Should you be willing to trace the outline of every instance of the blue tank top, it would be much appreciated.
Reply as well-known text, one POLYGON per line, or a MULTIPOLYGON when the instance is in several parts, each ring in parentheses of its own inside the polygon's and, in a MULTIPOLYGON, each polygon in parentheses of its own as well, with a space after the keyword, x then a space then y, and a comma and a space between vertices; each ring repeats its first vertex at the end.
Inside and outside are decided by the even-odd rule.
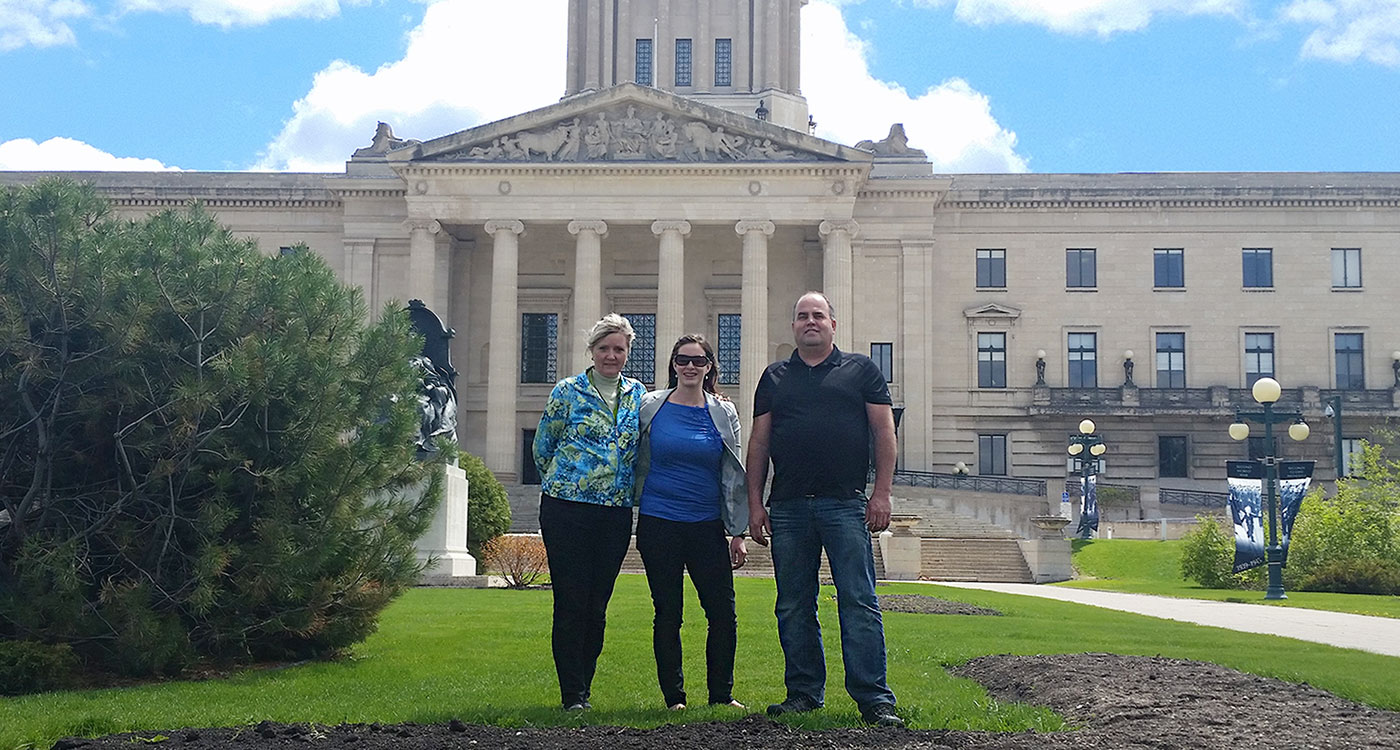
POLYGON ((720 473, 723 442, 706 406, 688 406, 665 402, 653 417, 649 430, 650 464, 640 501, 640 513, 672 521, 693 522, 717 520, 720 516, 720 473))

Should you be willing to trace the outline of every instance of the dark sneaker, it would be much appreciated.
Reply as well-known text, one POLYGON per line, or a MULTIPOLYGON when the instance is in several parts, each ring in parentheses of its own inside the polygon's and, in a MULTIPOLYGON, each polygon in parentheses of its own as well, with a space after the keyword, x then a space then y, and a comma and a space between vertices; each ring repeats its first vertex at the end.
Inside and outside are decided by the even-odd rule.
POLYGON ((869 724, 885 727, 905 727, 905 722, 895 713, 895 705, 888 703, 877 703, 861 711, 862 720, 869 724))
POLYGON ((590 703, 586 700, 577 700, 564 706, 564 710, 569 712, 584 711, 592 708, 590 703))
POLYGON ((777 704, 772 704, 767 707, 767 715, 774 717, 791 714, 807 713, 822 707, 815 699, 805 696, 795 696, 777 704))

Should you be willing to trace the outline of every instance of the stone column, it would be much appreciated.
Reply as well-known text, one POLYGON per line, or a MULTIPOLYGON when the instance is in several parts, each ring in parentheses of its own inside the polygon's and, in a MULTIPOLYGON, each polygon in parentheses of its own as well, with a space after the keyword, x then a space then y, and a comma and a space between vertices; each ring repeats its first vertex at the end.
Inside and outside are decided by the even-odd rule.
POLYGON ((506 481, 514 481, 518 475, 517 454, 518 443, 516 410, 520 338, 521 332, 518 311, 518 237, 525 231, 522 222, 515 220, 492 220, 485 223, 485 232, 493 237, 492 278, 489 331, 490 347, 487 394, 487 467, 506 481))
POLYGON ((436 236, 442 229, 438 221, 428 218, 409 218, 405 224, 410 234, 410 255, 409 260, 408 297, 422 300, 430 309, 435 309, 438 303, 436 278, 437 262, 436 236))
POLYGON ((752 421, 753 394, 758 380, 769 363, 768 298, 768 239, 775 231, 774 223, 764 220, 743 220, 736 224, 735 231, 743 238, 741 304, 741 346, 739 410, 746 436, 752 421))
POLYGON ((606 237, 608 230, 606 223, 600 220, 575 220, 568 223, 567 230, 576 236, 576 256, 572 314, 569 340, 573 348, 572 373, 583 372, 591 363, 587 347, 579 333, 587 331, 601 316, 601 240, 606 237))
POLYGON ((853 341, 852 240, 859 228, 857 223, 849 220, 841 221, 826 220, 819 224, 819 233, 824 241, 823 266, 823 289, 835 312, 836 323, 835 344, 841 351, 852 352, 853 341))
POLYGON ((343 243, 345 255, 345 280, 348 285, 359 287, 361 290, 367 316, 372 320, 377 312, 374 295, 374 254, 375 240, 371 238, 346 238, 343 243))
POLYGON ((684 238, 690 234, 691 224, 682 220, 665 220, 653 222, 651 229, 660 238, 659 247, 656 335, 656 387, 664 387, 669 375, 667 358, 670 348, 684 331, 684 238))

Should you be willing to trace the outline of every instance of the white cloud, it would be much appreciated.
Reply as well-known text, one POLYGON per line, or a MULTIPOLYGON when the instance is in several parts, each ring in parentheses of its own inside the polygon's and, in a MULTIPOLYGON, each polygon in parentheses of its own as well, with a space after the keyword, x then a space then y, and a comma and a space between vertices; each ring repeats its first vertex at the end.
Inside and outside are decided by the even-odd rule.
MULTIPOLYGON (((1213 15, 1243 17, 1248 13, 1249 0, 956 0, 955 16, 964 22, 982 25, 1010 22, 1017 22, 1043 26, 1059 33, 1109 35, 1119 32, 1140 30, 1147 27, 1154 17, 1162 15, 1213 15)), ((946 4, 950 0, 915 0, 917 4, 937 7, 946 4)))
MULTIPOLYGON (((397 137, 429 139, 557 102, 564 89, 566 4, 563 0, 518 0, 510 5, 469 0, 444 0, 429 7, 421 25, 411 33, 405 57, 370 73, 338 60, 316 75, 309 92, 294 104, 294 114, 266 150, 255 169, 339 172, 354 149, 367 145, 379 119, 391 123, 397 137), (519 24, 519 18, 533 18, 535 23, 519 24)), ((905 122, 913 147, 924 148, 939 171, 1026 171, 1026 161, 1014 152, 1015 135, 995 122, 986 98, 956 78, 915 97, 896 84, 879 81, 869 74, 863 44, 847 30, 839 9, 833 3, 817 0, 804 11, 804 92, 819 123, 818 135, 848 144, 885 137, 892 122, 905 122)))
POLYGON ((1022 172, 1028 169, 1026 160, 1015 151, 1016 134, 1002 127, 991 114, 989 100, 961 79, 953 77, 917 96, 911 96, 902 86, 877 79, 869 73, 865 43, 849 31, 837 5, 826 0, 816 0, 803 11, 803 93, 807 97, 821 137, 851 145, 863 139, 881 140, 894 122, 903 122, 912 147, 924 149, 937 172, 1022 172))
MULTIPOLYGON (((195 22, 225 27, 262 25, 271 21, 288 18, 307 18, 320 19, 334 17, 340 12, 341 4, 338 0, 121 0, 118 4, 120 10, 128 12, 172 12, 187 13, 195 22)), ((369 0, 346 0, 347 6, 369 0)))
POLYGON ((1316 27, 1305 40, 1302 50, 1302 57, 1348 62, 1364 59, 1383 66, 1400 67, 1400 0, 1294 0, 1281 13, 1286 21, 1316 27))
POLYGON ((156 159, 115 156, 83 142, 63 137, 54 137, 41 143, 25 138, 15 139, 0 143, 0 170, 31 171, 159 171, 178 170, 178 168, 166 166, 156 159))
POLYGON ((75 36, 67 21, 91 15, 91 9, 79 0, 0 0, 0 52, 28 46, 43 47, 71 44, 75 43, 75 36))
POLYGON ((305 171, 340 171, 354 149, 368 145, 378 120, 390 122, 397 137, 429 139, 554 103, 564 93, 566 3, 562 0, 513 0, 509 3, 474 0, 444 0, 428 7, 422 23, 410 34, 405 56, 370 73, 338 60, 317 74, 308 93, 293 105, 294 113, 262 156, 257 169, 305 171))

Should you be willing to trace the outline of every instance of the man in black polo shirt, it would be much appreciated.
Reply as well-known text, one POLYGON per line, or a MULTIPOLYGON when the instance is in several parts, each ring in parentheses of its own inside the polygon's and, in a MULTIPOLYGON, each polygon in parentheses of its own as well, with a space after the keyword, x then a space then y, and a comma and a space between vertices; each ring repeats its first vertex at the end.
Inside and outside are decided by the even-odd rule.
POLYGON ((871 534, 888 528, 891 510, 890 495, 896 448, 890 393, 882 373, 868 357, 839 351, 833 344, 836 321, 828 299, 819 292, 807 292, 795 304, 793 326, 797 349, 790 359, 770 364, 757 384, 747 462, 750 532, 757 543, 766 545, 770 535, 777 591, 776 613, 785 660, 786 701, 768 706, 770 716, 815 710, 824 704, 826 670, 817 613, 818 573, 822 549, 826 551, 837 593, 846 689, 857 703, 864 721, 886 726, 903 726, 894 709, 895 697, 886 682, 886 655, 882 619, 876 594, 871 534), (865 496, 871 438, 875 446, 875 484, 869 499, 865 496), (775 472, 767 510, 762 502, 770 459, 775 472))

